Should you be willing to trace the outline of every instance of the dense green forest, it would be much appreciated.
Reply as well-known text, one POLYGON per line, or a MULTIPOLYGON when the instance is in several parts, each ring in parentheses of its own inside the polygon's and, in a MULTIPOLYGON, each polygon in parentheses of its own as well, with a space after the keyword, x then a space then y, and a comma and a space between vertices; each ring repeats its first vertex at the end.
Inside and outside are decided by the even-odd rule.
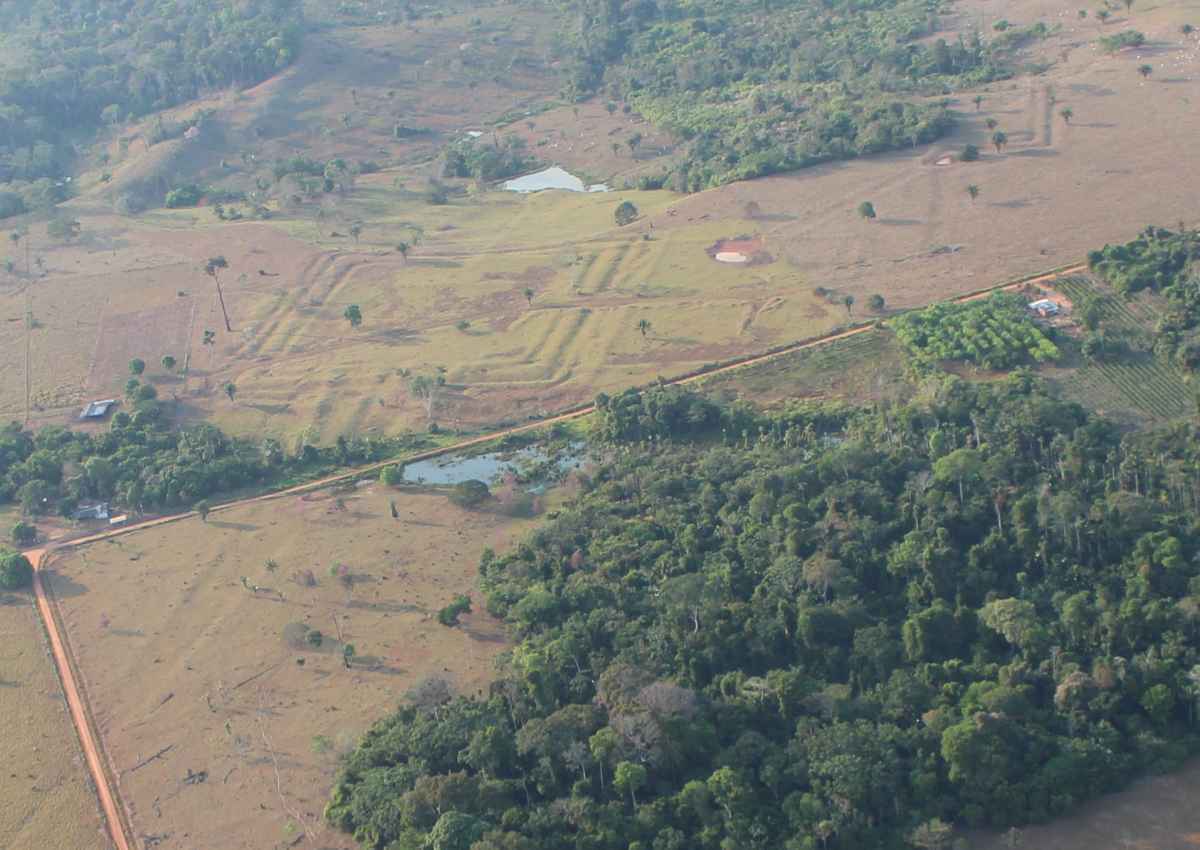
POLYGON ((340 437, 332 447, 303 446, 292 454, 273 438, 257 441, 231 438, 212 425, 201 424, 179 429, 171 427, 166 406, 147 393, 130 412, 115 413, 109 430, 91 435, 56 426, 30 432, 13 423, 0 428, 0 502, 17 501, 28 518, 51 512, 69 516, 82 499, 107 499, 130 511, 191 507, 195 502, 249 487, 263 487, 298 477, 318 475, 333 468, 385 459, 403 448, 417 448, 428 444, 423 436, 392 439, 340 437))
POLYGON ((300 47, 303 22, 302 5, 294 0, 190 0, 184 3, 151 0, 41 0, 35 3, 0 0, 0 18, 8 60, 0 73, 0 181, 56 181, 64 176, 77 151, 74 145, 103 124, 115 125, 186 101, 210 90, 257 83, 289 64, 300 47))
POLYGON ((577 99, 595 93, 626 101, 656 124, 687 140, 686 155, 673 171, 669 185, 681 191, 694 191, 727 182, 936 140, 947 131, 952 119, 944 104, 915 100, 920 96, 938 95, 1010 75, 1012 49, 1045 28, 1011 29, 987 44, 976 35, 962 41, 922 40, 935 31, 941 4, 933 0, 831 0, 817 4, 795 0, 768 0, 749 4, 735 0, 570 0, 573 67, 566 94, 577 99))
POLYGON ((1196 426, 1126 436, 1078 406, 1053 399, 1020 370, 1001 382, 977 386, 946 375, 927 379, 916 402, 873 409, 797 410, 755 420, 746 408, 724 410, 671 388, 603 400, 598 434, 615 441, 577 500, 505 557, 485 553, 480 566, 489 610, 506 619, 516 641, 486 698, 456 697, 428 683, 412 691, 409 703, 371 729, 345 764, 326 811, 329 821, 374 850, 683 850, 950 847, 953 828, 1044 820, 1148 770, 1168 769, 1196 750, 1200 688, 1200 453, 1196 426))
POLYGON ((1165 297, 1166 309, 1154 332, 1154 351, 1163 359, 1188 371, 1195 371, 1200 365, 1200 273, 1196 265, 1200 257, 1200 231, 1181 228, 1175 232, 1150 225, 1137 238, 1129 243, 1107 246, 1088 255, 1089 266, 1124 295, 1131 296, 1146 289, 1165 297))
POLYGON ((894 319, 889 323, 917 365, 931 366, 942 360, 959 360, 989 369, 1010 369, 1020 365, 1057 359, 1059 351, 1043 329, 1033 322, 1021 297, 1007 293, 995 293, 989 297, 964 303, 938 303, 922 310, 909 312, 894 319))

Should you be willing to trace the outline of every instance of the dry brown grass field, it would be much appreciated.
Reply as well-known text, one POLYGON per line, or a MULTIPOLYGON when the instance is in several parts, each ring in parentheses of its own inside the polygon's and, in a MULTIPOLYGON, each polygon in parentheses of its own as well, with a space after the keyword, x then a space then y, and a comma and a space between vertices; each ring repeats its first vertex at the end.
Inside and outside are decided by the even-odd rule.
MULTIPOLYGON (((544 20, 506 6, 417 26, 334 27, 320 32, 295 68, 250 91, 214 99, 213 132, 172 155, 177 172, 244 188, 281 155, 374 157, 386 167, 348 189, 299 206, 275 201, 268 222, 221 223, 207 207, 119 216, 112 212, 113 188, 86 174, 83 194, 69 205, 85 231, 73 245, 55 244, 34 224, 30 275, 20 247, 0 292, 0 416, 24 417, 25 311, 29 305, 33 421, 66 422, 86 398, 121 394, 130 357, 145 358, 162 395, 178 397, 180 418, 210 419, 235 432, 328 442, 347 430, 393 432, 428 424, 404 377, 444 368, 448 385, 434 415, 443 424, 478 428, 585 400, 595 394, 828 330, 848 317, 812 292, 818 285, 865 300, 878 292, 894 307, 911 306, 1078 259, 1096 245, 1129 237, 1145 223, 1193 219, 1197 176, 1189 141, 1200 127, 1200 41, 1179 31, 1180 23, 1200 15, 1196 0, 1139 6, 1102 26, 1064 3, 1035 0, 995 8, 970 0, 942 19, 947 34, 989 24, 1001 14, 1016 25, 1042 20, 1056 29, 1027 52, 1049 70, 989 86, 978 113, 965 92, 955 102, 961 118, 956 134, 931 146, 681 196, 669 192, 545 193, 526 197, 467 186, 445 206, 430 206, 423 197, 436 148, 472 127, 488 133, 503 115, 529 113, 495 132, 525 136, 537 156, 618 186, 671 154, 671 139, 653 134, 636 115, 608 114, 602 101, 540 112, 557 89, 553 74, 533 70, 552 36, 544 20), (719 239, 758 237, 769 262, 738 266, 716 263, 708 252, 719 239), (234 327, 226 334, 204 261, 219 253, 230 261, 222 279, 234 327), (1110 56, 1098 51, 1096 38, 1130 26, 1147 33, 1147 46, 1110 56), (635 201, 643 216, 625 229, 614 226, 611 212, 623 198, 635 201), (984 149, 980 162, 937 165, 969 141, 984 149), (1009 145, 998 153, 986 144, 988 117, 1008 133, 1009 145), (190 363, 186 381, 156 366, 165 353, 190 363), (612 144, 636 129, 648 135, 636 157, 612 144), (396 120, 432 132, 396 140, 391 131, 396 120), (341 314, 350 303, 360 304, 365 323, 352 330, 341 314), (869 198, 880 214, 874 223, 857 219, 855 205, 869 198), (1157 68, 1148 81, 1134 71, 1142 61, 1157 68), (239 388, 233 403, 219 390, 229 380, 239 388), (201 345, 206 329, 217 330, 215 346, 201 345), (406 259, 394 249, 401 240, 414 245, 406 259), (1075 115, 1069 125, 1057 113, 1068 105, 1075 115), (982 190, 975 203, 965 193, 969 183, 982 190)), ((168 155, 134 142, 114 169, 115 185, 168 155)))
POLYGON ((474 594, 479 556, 486 545, 501 551, 536 522, 458 509, 441 492, 384 489, 374 482, 340 493, 325 491, 214 513, 205 523, 195 518, 101 542, 53 558, 47 573, 116 780, 140 846, 147 836, 170 836, 169 846, 217 850, 283 847, 304 834, 310 847, 350 848, 352 841, 326 829, 320 816, 339 760, 368 726, 402 701, 407 691, 427 676, 445 678, 459 694, 485 690, 505 639, 499 624, 477 609, 453 629, 438 624, 435 613, 457 593, 474 594), (349 669, 342 662, 342 646, 352 643, 358 655, 349 669), (324 634, 319 648, 305 641, 305 628, 324 634), (393 499, 400 518, 390 516, 393 499))
POLYGON ((47 850, 58 847, 105 850, 110 846, 88 774, 36 612, 27 594, 0 594, 0 634, 4 650, 0 654, 0 717, 4 717, 5 731, 0 737, 0 800, 0 846, 10 850, 47 850))

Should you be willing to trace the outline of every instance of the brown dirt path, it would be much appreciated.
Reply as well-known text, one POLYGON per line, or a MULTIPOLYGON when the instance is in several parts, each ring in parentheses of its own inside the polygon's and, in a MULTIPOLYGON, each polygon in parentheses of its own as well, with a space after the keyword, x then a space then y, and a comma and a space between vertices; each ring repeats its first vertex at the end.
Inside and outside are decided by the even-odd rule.
POLYGON ((37 549, 24 553, 34 566, 33 585, 38 609, 45 625, 55 663, 58 670, 72 719, 78 733, 86 761, 111 835, 117 850, 130 850, 127 825, 106 773, 98 737, 94 732, 85 700, 76 680, 68 651, 41 577, 40 571, 47 554, 47 549, 37 549))
MULTIPOLYGON (((94 784, 117 850, 130 850, 128 824, 104 766, 101 743, 93 728, 85 695, 77 683, 69 650, 59 626, 53 601, 45 591, 40 572, 50 550, 72 548, 195 516, 194 510, 163 516, 69 540, 51 541, 45 547, 24 552, 35 568, 33 583, 39 611, 49 636, 55 661, 94 784)), ((490 433, 399 459, 382 461, 281 490, 214 506, 210 512, 224 511, 242 505, 268 501, 323 488, 332 484, 356 478, 399 462, 411 462, 443 456, 509 436, 576 419, 594 412, 595 404, 588 404, 533 422, 490 433)), ((668 384, 683 385, 823 345, 875 329, 872 322, 757 355, 753 355, 669 380, 668 384)), ((965 302, 988 296, 993 292, 1010 290, 1086 270, 1086 264, 1076 264, 991 287, 987 289, 948 299, 952 302, 965 302)))

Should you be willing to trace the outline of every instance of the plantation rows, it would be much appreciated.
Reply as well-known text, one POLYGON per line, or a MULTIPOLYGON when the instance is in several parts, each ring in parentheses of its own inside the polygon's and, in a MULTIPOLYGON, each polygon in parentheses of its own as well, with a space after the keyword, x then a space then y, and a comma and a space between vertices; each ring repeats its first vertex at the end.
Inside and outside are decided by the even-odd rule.
MULTIPOLYGON (((1091 363, 1080 367, 1072 378, 1071 394, 1080 396, 1096 407, 1103 408, 1113 405, 1128 405, 1146 414, 1166 418, 1182 415, 1190 410, 1189 393, 1181 375, 1175 369, 1144 353, 1131 352, 1120 359, 1091 363)), ((1078 311, 1089 302, 1095 304, 1106 334, 1124 338, 1127 343, 1145 342, 1149 335, 1145 320, 1138 317, 1124 300, 1111 293, 1107 288, 1085 277, 1074 277, 1061 280, 1055 287, 1073 301, 1078 311)))

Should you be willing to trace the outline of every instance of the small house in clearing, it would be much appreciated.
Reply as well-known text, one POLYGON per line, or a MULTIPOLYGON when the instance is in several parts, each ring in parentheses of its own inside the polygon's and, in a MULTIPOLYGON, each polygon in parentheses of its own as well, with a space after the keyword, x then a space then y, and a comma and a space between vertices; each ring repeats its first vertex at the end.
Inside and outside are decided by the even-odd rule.
POLYGON ((109 506, 107 502, 99 502, 95 503, 86 503, 79 505, 72 515, 75 520, 108 520, 110 515, 109 510, 109 506))
POLYGON ((1042 299, 1028 303, 1028 309, 1043 318, 1053 317, 1059 315, 1061 311, 1060 305, 1055 301, 1048 299, 1042 299))
POLYGON ((117 399, 108 399, 89 402, 81 412, 79 418, 86 420, 103 419, 117 403, 117 399))

